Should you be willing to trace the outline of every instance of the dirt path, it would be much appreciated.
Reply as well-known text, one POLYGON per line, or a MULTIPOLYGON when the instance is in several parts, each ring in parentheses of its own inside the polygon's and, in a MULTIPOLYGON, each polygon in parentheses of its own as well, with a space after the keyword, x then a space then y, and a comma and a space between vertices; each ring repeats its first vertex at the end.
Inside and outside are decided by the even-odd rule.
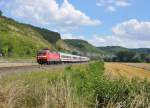
MULTIPOLYGON (((105 63, 105 70, 107 75, 109 75, 109 77, 120 76, 126 77, 130 79, 135 77, 142 78, 142 79, 147 78, 149 81, 150 79, 150 70, 142 69, 141 67, 139 68, 140 67, 131 66, 131 63, 130 66, 126 64, 120 63, 105 63)), ((134 63, 133 65, 135 65, 134 63)))

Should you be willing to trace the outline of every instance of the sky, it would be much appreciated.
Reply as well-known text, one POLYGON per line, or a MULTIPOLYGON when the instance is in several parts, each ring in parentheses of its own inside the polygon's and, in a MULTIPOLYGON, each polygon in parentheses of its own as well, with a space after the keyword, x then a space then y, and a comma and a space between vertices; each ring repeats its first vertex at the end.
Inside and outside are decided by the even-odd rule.
POLYGON ((96 46, 121 46, 129 48, 150 48, 150 12, 149 14, 150 6, 150 0, 0 0, 0 10, 2 10, 4 15, 12 18, 20 22, 31 24, 37 26, 51 30, 56 31, 60 33, 63 39, 82 39, 86 40, 92 44, 96 46))

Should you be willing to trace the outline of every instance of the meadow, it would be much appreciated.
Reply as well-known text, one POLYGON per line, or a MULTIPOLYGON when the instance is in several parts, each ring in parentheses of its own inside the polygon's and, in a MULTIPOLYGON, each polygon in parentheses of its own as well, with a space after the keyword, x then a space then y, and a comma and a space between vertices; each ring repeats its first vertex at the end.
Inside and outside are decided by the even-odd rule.
POLYGON ((120 78, 114 79, 109 78, 105 73, 104 62, 91 62, 93 63, 82 64, 70 65, 62 69, 57 68, 52 70, 44 70, 40 72, 20 73, 10 75, 0 76, 0 108, 148 108, 150 105, 150 83, 146 79, 142 80, 136 78, 132 78, 130 81, 126 78, 121 76, 120 78))

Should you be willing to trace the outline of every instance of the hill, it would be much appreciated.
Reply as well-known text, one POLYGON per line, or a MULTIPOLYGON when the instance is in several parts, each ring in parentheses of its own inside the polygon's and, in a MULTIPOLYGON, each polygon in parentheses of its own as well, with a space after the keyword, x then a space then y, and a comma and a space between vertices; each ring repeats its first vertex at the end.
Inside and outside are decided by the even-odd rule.
POLYGON ((35 27, 31 25, 30 25, 32 29, 39 33, 42 37, 50 43, 55 44, 56 44, 57 41, 61 39, 61 37, 59 33, 57 32, 51 31, 43 28, 35 27))
POLYGON ((97 47, 98 49, 104 51, 106 53, 104 54, 112 55, 116 53, 122 51, 126 51, 130 49, 124 47, 118 46, 107 46, 105 47, 97 47))
POLYGON ((102 50, 106 53, 103 55, 103 59, 108 62, 109 61, 114 62, 118 61, 117 62, 121 61, 119 62, 150 62, 150 48, 138 48, 134 49, 128 48, 117 46, 109 46, 105 47, 98 47, 98 49, 102 50))
POLYGON ((95 55, 95 56, 103 53, 104 52, 100 50, 96 48, 96 47, 84 40, 78 39, 67 39, 63 40, 65 41, 67 45, 73 48, 75 52, 79 53, 83 55, 87 55, 90 56, 95 55))
MULTIPOLYGON (((0 16, 0 53, 1 53, 6 57, 23 57, 27 56, 32 57, 30 56, 35 56, 37 50, 44 48, 48 48, 54 50, 58 50, 57 47, 61 46, 60 42, 59 42, 56 46, 56 43, 61 40, 61 37, 59 33, 55 32, 45 29, 37 27, 35 27, 31 25, 20 23, 12 19, 2 16, 0 16)), ((65 43, 64 42, 61 42, 62 43, 65 45, 62 46, 66 46, 65 43)), ((63 49, 66 49, 64 48, 60 47, 63 49)))
POLYGON ((113 55, 116 53, 120 51, 133 51, 139 53, 149 54, 150 53, 150 49, 148 48, 130 49, 123 47, 117 46, 97 47, 96 47, 84 40, 76 39, 66 39, 62 40, 61 37, 61 35, 57 32, 52 31, 47 29, 36 27, 28 24, 24 24, 16 21, 10 18, 8 18, 4 16, 0 16, 0 53, 1 53, 6 57, 28 57, 35 56, 37 51, 38 50, 44 48, 48 48, 52 50, 53 51, 60 51, 74 54, 83 55, 91 57, 99 57, 102 55, 100 54, 109 55, 113 55))
POLYGON ((47 29, 36 27, 28 24, 24 24, 16 21, 10 18, 8 18, 4 16, 0 16, 0 53, 2 53, 4 57, 28 57, 35 56, 38 49, 48 48, 52 50, 53 51, 59 51, 64 52, 81 55, 92 56, 96 56, 103 52, 99 50, 97 48, 86 41, 85 40, 73 39, 68 40, 70 39, 63 40, 61 39, 61 35, 57 32, 51 31, 47 29))
POLYGON ((4 57, 24 57, 29 56, 27 57, 35 56, 38 49, 48 48, 52 50, 53 51, 59 51, 76 54, 90 56, 96 56, 103 52, 97 49, 97 48, 86 41, 85 40, 73 39, 68 40, 70 39, 63 40, 61 39, 61 35, 57 32, 51 31, 47 29, 36 27, 28 24, 24 24, 16 21, 10 18, 8 18, 4 16, 0 16, 0 53, 2 53, 4 57))
POLYGON ((131 50, 136 52, 139 53, 150 54, 150 48, 139 48, 137 49, 131 49, 131 50))
POLYGON ((107 46, 105 47, 97 47, 98 49, 104 51, 105 53, 106 54, 113 55, 117 53, 117 52, 124 51, 132 51, 137 53, 150 54, 150 48, 137 48, 131 49, 133 48, 127 48, 119 46, 107 46))

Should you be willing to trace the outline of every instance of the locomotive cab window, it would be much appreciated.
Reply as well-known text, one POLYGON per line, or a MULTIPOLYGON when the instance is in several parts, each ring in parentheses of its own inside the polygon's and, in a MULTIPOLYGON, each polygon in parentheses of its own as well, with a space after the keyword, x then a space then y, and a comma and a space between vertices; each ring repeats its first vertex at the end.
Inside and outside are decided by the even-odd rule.
POLYGON ((44 51, 40 51, 40 53, 39 51, 37 55, 46 55, 46 52, 44 51))

